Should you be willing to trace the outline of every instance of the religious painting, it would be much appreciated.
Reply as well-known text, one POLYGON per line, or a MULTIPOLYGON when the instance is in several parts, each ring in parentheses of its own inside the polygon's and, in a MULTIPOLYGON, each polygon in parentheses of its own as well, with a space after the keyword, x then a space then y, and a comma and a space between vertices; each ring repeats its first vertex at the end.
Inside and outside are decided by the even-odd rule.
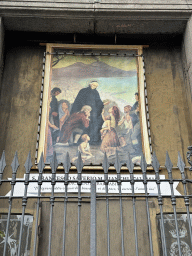
MULTIPOLYGON (((192 215, 190 213, 190 221, 188 218, 187 214, 177 214, 177 221, 180 244, 180 246, 181 254, 184 255, 189 256, 187 255, 192 255, 192 249, 190 237, 190 232, 192 219, 192 215)), ((175 256, 180 255, 179 253, 179 249, 177 237, 177 233, 174 214, 164 214, 164 223, 166 242, 166 247, 167 255, 170 256, 175 256)), ((163 250, 161 242, 161 239, 163 239, 163 237, 161 237, 160 226, 160 216, 157 216, 159 232, 160 244, 161 255, 163 255, 163 250)))
MULTIPOLYGON (((123 49, 112 49, 108 51, 100 49, 85 49, 77 48, 73 49, 53 46, 49 50, 46 61, 46 74, 43 98, 43 123, 41 126, 39 153, 44 152, 46 163, 50 163, 55 150, 58 161, 62 162, 68 151, 72 163, 76 163, 80 151, 84 165, 98 165, 103 162, 104 154, 106 153, 109 163, 114 163, 117 151, 122 164, 126 163, 128 151, 134 164, 139 164, 141 159, 141 154, 144 148, 143 137, 144 139, 142 126, 147 124, 142 124, 141 111, 141 96, 140 81, 142 76, 138 73, 142 71, 138 59, 142 57, 138 55, 138 49, 132 49, 124 47, 123 49)), ((147 141, 147 147, 149 150, 149 145, 147 141)))

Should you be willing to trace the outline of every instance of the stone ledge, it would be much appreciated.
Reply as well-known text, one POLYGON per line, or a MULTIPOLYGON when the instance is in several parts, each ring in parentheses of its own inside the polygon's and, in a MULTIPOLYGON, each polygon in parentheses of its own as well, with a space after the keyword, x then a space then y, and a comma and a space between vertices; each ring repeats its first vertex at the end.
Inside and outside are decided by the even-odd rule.
POLYGON ((97 11, 106 11, 104 12, 111 11, 115 12, 122 11, 120 12, 133 11, 139 11, 137 12, 149 11, 153 12, 158 11, 171 11, 175 12, 182 11, 187 12, 192 10, 192 1, 188 1, 188 3, 184 0, 180 0, 180 2, 178 5, 178 1, 173 0, 167 1, 159 0, 161 1, 143 0, 121 1, 91 0, 86 0, 82 1, 78 0, 74 1, 63 1, 59 0, 55 1, 37 0, 33 1, 34 0, 27 0, 23 1, 19 0, 15 1, 8 0, 8 1, 5 0, 0 2, 0 8, 7 9, 11 9, 18 10, 16 9, 51 10, 84 11, 88 10, 97 11))

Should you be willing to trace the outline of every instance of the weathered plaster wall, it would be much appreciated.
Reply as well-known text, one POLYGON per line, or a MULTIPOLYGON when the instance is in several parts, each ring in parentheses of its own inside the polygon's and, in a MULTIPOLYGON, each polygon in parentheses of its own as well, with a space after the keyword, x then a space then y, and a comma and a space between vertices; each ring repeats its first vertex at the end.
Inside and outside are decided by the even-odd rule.
POLYGON ((1 87, 1 80, 3 69, 4 53, 3 55, 4 51, 4 27, 3 20, 0 16, 0 89, 1 87))
POLYGON ((184 35, 182 47, 182 62, 184 74, 184 77, 185 81, 184 86, 186 93, 186 102, 188 103, 188 107, 190 115, 190 119, 192 120, 192 64, 192 54, 191 50, 192 38, 192 19, 190 18, 187 24, 186 29, 184 35))
MULTIPOLYGON (((115 256, 122 256, 121 245, 120 212, 119 201, 114 199, 112 200, 109 199, 109 204, 110 212, 109 216, 110 220, 110 255, 115 256)), ((77 209, 77 202, 72 201, 67 204, 67 217, 66 221, 67 225, 66 230, 66 245, 65 249, 66 255, 77 255, 77 219, 78 214, 77 209)), ((130 200, 123 200, 124 237, 124 245, 125 255, 136 255, 135 248, 134 225, 132 203, 130 200)), ((107 232, 106 209, 106 201, 102 199, 97 201, 97 255, 107 255, 107 232)), ((145 208, 145 200, 138 200, 136 204, 137 223, 138 227, 137 232, 139 244, 138 248, 139 252, 142 256, 146 256, 150 255, 149 248, 149 243, 146 237, 148 233, 148 229, 147 225, 143 225, 143 222, 147 220, 146 212, 142 210, 145 208)), ((62 247, 63 231, 60 224, 63 223, 63 202, 57 202, 54 207, 53 214, 53 218, 54 236, 52 236, 52 255, 61 255, 62 251, 62 247)), ((89 255, 90 233, 90 203, 84 201, 81 205, 81 226, 80 255, 89 255)), ((49 223, 49 214, 47 214, 50 210, 50 202, 42 202, 42 221, 40 226, 42 231, 39 243, 39 255, 43 256, 47 255, 49 227, 46 223, 49 223)))
MULTIPOLYGON (((5 65, 3 79, 0 104, 0 132, 1 130, 0 139, 0 152, 5 149, 7 163, 11 164, 13 158, 16 150, 18 153, 20 166, 23 166, 29 151, 31 151, 33 162, 34 162, 37 134, 37 126, 39 113, 40 93, 42 74, 43 53, 45 49, 38 47, 33 47, 18 46, 7 49, 5 61, 5 65)), ((7 176, 8 169, 5 176, 7 176)))
POLYGON ((177 154, 179 150, 182 156, 186 161, 186 151, 192 140, 191 133, 191 127, 190 114, 186 97, 185 86, 183 78, 183 74, 180 49, 173 46, 168 47, 164 46, 156 45, 145 50, 144 54, 146 70, 146 78, 148 93, 149 109, 151 129, 152 143, 153 149, 156 153, 161 165, 165 165, 165 154, 167 150, 174 165, 177 166, 177 154))

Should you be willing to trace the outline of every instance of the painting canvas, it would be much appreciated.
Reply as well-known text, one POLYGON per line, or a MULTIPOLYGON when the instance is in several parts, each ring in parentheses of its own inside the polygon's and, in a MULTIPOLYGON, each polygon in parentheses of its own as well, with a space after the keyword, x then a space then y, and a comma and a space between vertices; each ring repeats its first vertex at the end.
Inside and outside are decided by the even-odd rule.
POLYGON ((108 54, 90 54, 88 50, 86 55, 80 51, 62 54, 52 54, 51 59, 48 90, 47 114, 46 117, 45 133, 44 154, 48 164, 51 160, 55 150, 58 161, 62 162, 67 152, 69 153, 71 162, 75 164, 79 150, 85 165, 93 164, 97 165, 103 162, 104 155, 106 152, 109 163, 114 163, 116 151, 117 151, 122 164, 126 162, 128 151, 132 159, 133 163, 140 164, 142 149, 142 140, 140 118, 140 109, 138 71, 138 59, 135 50, 130 50, 126 55, 108 54))

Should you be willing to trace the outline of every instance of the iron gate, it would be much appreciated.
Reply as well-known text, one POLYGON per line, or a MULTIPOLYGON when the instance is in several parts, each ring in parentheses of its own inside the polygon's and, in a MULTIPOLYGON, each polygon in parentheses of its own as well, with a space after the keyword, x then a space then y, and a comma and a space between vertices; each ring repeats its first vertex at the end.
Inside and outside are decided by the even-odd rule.
POLYGON ((192 243, 192 234, 190 208, 190 201, 191 197, 190 188, 191 180, 186 177, 188 171, 179 153, 178 158, 178 169, 182 177, 173 178, 173 166, 167 152, 164 170, 168 175, 161 175, 159 163, 155 154, 153 154, 152 166, 147 166, 144 155, 141 159, 140 167, 135 167, 128 155, 126 164, 122 166, 116 153, 115 165, 110 166, 106 154, 100 171, 96 174, 85 174, 81 157, 79 152, 76 168, 71 168, 70 159, 68 153, 62 164, 58 163, 55 152, 50 166, 45 166, 42 153, 36 172, 32 166, 30 152, 25 164, 26 173, 23 179, 16 177, 19 166, 18 158, 16 153, 12 163, 12 179, 3 179, 4 171, 6 166, 5 159, 5 153, 3 153, 0 163, 1 208, 0 235, 0 245, 2 249, 0 255, 6 256, 11 255, 56 255, 55 249, 58 255, 82 255, 82 246, 87 248, 86 255, 96 256, 101 254, 102 249, 102 255, 157 255, 157 250, 159 255, 191 255, 192 243), (38 245, 41 241, 41 219, 45 217, 40 215, 42 205, 49 201, 49 210, 46 224, 48 241, 45 249, 38 250, 38 245), (59 231, 54 229, 54 207, 58 202, 62 207, 63 221, 57 224, 59 231), (71 220, 70 226, 74 224, 76 236, 69 240, 70 228, 68 224, 74 211, 69 212, 70 202, 76 206, 76 219, 71 220), (82 244, 82 229, 86 230, 82 223, 82 217, 89 228, 87 232, 89 244, 82 244), (86 212, 90 211, 90 218, 87 214, 82 215, 82 204, 87 204, 86 212), (11 186, 8 194, 4 195, 3 188, 5 184, 11 186), (29 214, 27 207, 32 202, 34 214, 29 214), (56 235, 60 242, 57 248, 53 242, 56 235), (116 212, 119 222, 111 224, 116 212), (158 223, 154 225, 152 209, 155 209, 155 219, 158 223), (143 252, 139 242, 144 243, 147 249, 143 252), (68 245, 69 241, 74 250, 70 252, 68 245), (105 213, 105 217, 100 219, 98 215, 105 213), (142 234, 138 234, 142 230, 142 225, 146 227, 142 234), (159 241, 158 246, 156 236, 159 231, 159 241), (185 214, 185 222, 181 221, 183 217, 178 217, 185 214), (146 218, 138 220, 143 213, 146 218), (166 230, 170 224, 173 230, 166 230), (171 247, 168 237, 169 233, 171 237, 171 247), (101 225, 105 227, 101 233, 100 229, 101 225), (182 206, 178 212, 177 204, 182 206), (134 174, 139 170, 141 174, 134 174), (179 194, 176 187, 180 187, 179 194), (126 218, 128 211, 130 216, 126 218), (102 244, 102 248, 97 247, 102 244))

